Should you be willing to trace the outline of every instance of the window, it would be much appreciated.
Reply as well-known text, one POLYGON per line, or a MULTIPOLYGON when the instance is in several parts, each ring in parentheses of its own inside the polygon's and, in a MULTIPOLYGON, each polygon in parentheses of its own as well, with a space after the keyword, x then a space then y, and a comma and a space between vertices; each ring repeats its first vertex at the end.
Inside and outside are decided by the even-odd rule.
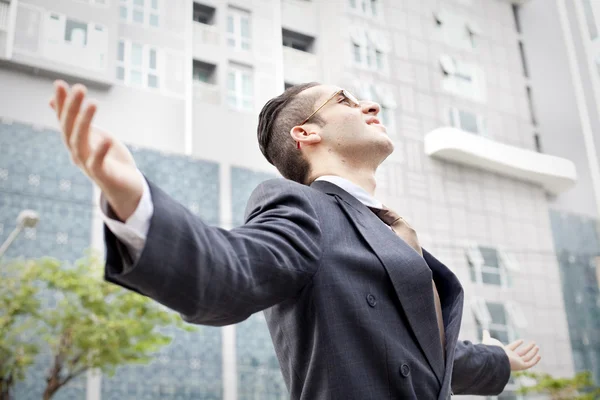
POLYGON ((533 125, 537 125, 537 121, 535 111, 533 100, 531 87, 527 85, 526 90, 526 94, 528 102, 530 114, 530 118, 533 125))
POLYGON ((598 36, 598 29, 594 12, 594 6, 591 0, 582 0, 583 4, 583 7, 590 37, 591 40, 595 40, 598 36))
POLYGON ((483 73, 479 68, 473 65, 457 61, 451 57, 443 54, 440 58, 440 64, 444 77, 442 81, 442 85, 443 89, 453 94, 463 97, 469 98, 473 100, 483 101, 485 97, 485 91, 483 73))
POLYGON ((387 59, 386 55, 390 49, 389 45, 386 39, 383 35, 373 31, 368 32, 359 28, 351 30, 352 50, 352 59, 355 65, 372 70, 383 72, 387 70, 387 59))
POLYGON ((130 86, 159 89, 161 84, 161 59, 159 51, 156 48, 138 43, 122 40, 118 43, 116 66, 116 79, 130 86))
POLYGON ((58 13, 50 12, 46 15, 45 27, 45 34, 43 38, 45 42, 43 49, 46 58, 69 64, 76 65, 83 68, 101 70, 106 68, 106 56, 108 49, 108 36, 106 28, 102 25, 84 21, 77 20, 58 13))
POLYGON ((540 135, 537 133, 535 133, 534 136, 534 143, 536 152, 541 153, 543 152, 540 135))
POLYGON ((249 111, 253 110, 254 105, 253 102, 253 76, 252 69, 241 65, 231 63, 229 69, 227 76, 227 101, 230 107, 235 109, 249 111))
POLYGON ((500 341, 505 344, 512 342, 516 336, 516 329, 527 327, 527 321, 525 317, 517 303, 510 301, 501 303, 488 301, 480 297, 474 297, 471 302, 471 307, 475 318, 478 337, 481 338, 484 330, 490 331, 490 336, 500 341))
POLYGON ((481 31, 477 23, 472 19, 444 10, 433 12, 433 17, 435 25, 437 36, 439 40, 450 46, 466 50, 470 50, 475 48, 477 44, 477 38, 481 35, 481 31))
POLYGON ((349 0, 349 5, 352 10, 359 12, 363 15, 370 17, 376 17, 380 15, 380 0, 349 0))
POLYGON ((227 45, 236 50, 250 50, 251 46, 250 23, 250 13, 246 11, 231 7, 228 9, 227 22, 227 45))
POLYGON ((159 17, 160 11, 159 4, 159 0, 120 0, 120 9, 119 14, 122 21, 153 27, 159 27, 159 17))
POLYGON ((282 29, 282 34, 283 46, 310 53, 313 53, 314 37, 308 36, 297 32, 291 31, 287 29, 282 29))
POLYGON ((208 6, 195 2, 194 1, 193 10, 193 20, 199 23, 207 25, 214 25, 215 21, 216 9, 213 7, 208 6))
POLYGON ((455 108, 449 108, 449 117, 450 125, 457 128, 471 133, 478 134, 485 134, 483 119, 482 117, 474 113, 467 111, 462 110, 455 108))
POLYGON ((521 29, 520 10, 520 6, 516 4, 513 4, 512 7, 513 15, 515 26, 516 31, 521 34, 521 29))
POLYGON ((529 77, 528 68, 524 49, 524 45, 522 41, 519 41, 519 48, 522 65, 523 71, 523 73, 525 77, 529 77))
POLYGON ((10 3, 3 0, 0 0, 0 31, 4 31, 8 30, 9 15, 9 11, 10 3))
POLYGON ((207 63, 197 60, 193 60, 193 80, 197 82, 202 82, 210 84, 216 84, 216 65, 207 63))
POLYGON ((476 244, 471 244, 467 246, 466 254, 472 281, 481 284, 487 284, 505 287, 509 286, 509 271, 518 271, 518 266, 515 260, 505 252, 489 247, 480 246, 476 244))

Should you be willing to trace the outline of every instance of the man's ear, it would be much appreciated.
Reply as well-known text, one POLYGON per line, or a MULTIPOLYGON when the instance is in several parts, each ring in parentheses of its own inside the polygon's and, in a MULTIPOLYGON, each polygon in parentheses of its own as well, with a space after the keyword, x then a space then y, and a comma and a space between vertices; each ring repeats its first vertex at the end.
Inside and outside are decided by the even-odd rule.
POLYGON ((319 143, 321 139, 320 133, 317 130, 308 128, 306 124, 301 126, 295 126, 291 129, 290 134, 293 139, 296 143, 299 143, 301 147, 304 145, 311 145, 319 143))

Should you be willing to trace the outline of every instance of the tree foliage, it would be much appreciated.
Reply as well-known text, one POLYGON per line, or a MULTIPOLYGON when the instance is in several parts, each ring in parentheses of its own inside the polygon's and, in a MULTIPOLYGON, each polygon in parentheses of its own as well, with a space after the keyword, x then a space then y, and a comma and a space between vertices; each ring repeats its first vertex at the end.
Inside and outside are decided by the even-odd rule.
POLYGON ((526 378, 534 383, 533 384, 520 387, 518 392, 522 394, 544 394, 549 396, 551 400, 596 400, 600 399, 600 388, 594 384, 591 373, 588 371, 577 373, 573 378, 557 378, 545 373, 538 373, 527 371, 516 373, 516 376, 526 378))
POLYGON ((113 374, 118 366, 134 363, 147 363, 157 351, 171 341, 171 337, 160 332, 160 328, 174 325, 186 330, 192 330, 190 326, 183 323, 177 314, 168 311, 148 298, 104 281, 102 276, 103 264, 97 256, 90 255, 70 266, 56 259, 46 258, 19 262, 14 270, 20 269, 22 273, 14 273, 13 282, 7 288, 3 280, 0 304, 14 304, 5 312, 0 312, 0 326, 4 326, 0 340, 0 349, 7 349, 8 358, 0 379, 12 378, 11 385, 23 377, 25 369, 31 365, 36 352, 46 350, 52 355, 46 378, 46 386, 43 397, 48 400, 63 386, 90 369, 98 369, 109 375, 113 374), (53 307, 40 307, 40 298, 46 298, 55 303, 53 307), (19 354, 26 355, 18 361, 19 354), (31 342, 27 338, 37 338, 31 342), (21 319, 21 323, 12 322, 21 319))

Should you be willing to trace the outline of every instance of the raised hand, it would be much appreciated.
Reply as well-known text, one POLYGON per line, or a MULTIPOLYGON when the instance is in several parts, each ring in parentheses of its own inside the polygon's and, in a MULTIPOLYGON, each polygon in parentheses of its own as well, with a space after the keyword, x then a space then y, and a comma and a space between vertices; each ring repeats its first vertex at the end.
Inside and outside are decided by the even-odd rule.
POLYGON ((77 84, 70 88, 64 81, 56 81, 54 85, 55 89, 54 95, 50 101, 50 105, 56 113, 61 129, 63 138, 72 160, 91 180, 97 184, 118 217, 123 221, 133 214, 141 198, 143 191, 143 178, 137 169, 134 159, 125 145, 108 133, 93 127, 92 123, 97 107, 95 102, 89 100, 84 107, 87 91, 85 86, 77 84))
POLYGON ((502 347, 505 351, 509 359, 511 371, 518 371, 530 369, 540 361, 541 357, 539 354, 539 347, 533 342, 523 347, 519 347, 524 344, 524 340, 520 339, 509 344, 505 345, 497 339, 491 337, 488 330, 484 330, 483 333, 482 344, 502 347))

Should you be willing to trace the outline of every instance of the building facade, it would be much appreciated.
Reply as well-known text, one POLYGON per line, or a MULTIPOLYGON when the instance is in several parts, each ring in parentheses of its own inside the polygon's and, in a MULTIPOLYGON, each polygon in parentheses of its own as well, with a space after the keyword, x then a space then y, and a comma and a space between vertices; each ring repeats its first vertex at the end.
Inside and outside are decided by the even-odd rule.
MULTIPOLYGON (((568 2, 557 0, 548 8, 544 0, 517 2, 494 0, 103 0, 0 0, 0 240, 6 237, 20 208, 41 208, 41 224, 11 247, 11 256, 52 254, 70 260, 89 245, 102 248, 101 223, 96 205, 98 194, 68 162, 48 103, 54 78, 87 84, 89 96, 98 100, 97 125, 111 132, 131 146, 141 170, 183 204, 212 224, 228 228, 242 224, 245 202, 257 184, 278 174, 259 153, 255 135, 258 111, 266 101, 290 85, 316 80, 347 88, 361 98, 376 100, 382 107, 381 118, 397 148, 378 171, 377 197, 404 215, 418 231, 423 245, 454 270, 466 289, 462 338, 478 342, 484 328, 505 343, 519 337, 537 341, 544 354, 537 370, 565 377, 583 369, 599 370, 598 359, 588 353, 597 347, 598 284, 590 266, 599 254, 596 227, 598 213, 593 150, 596 140, 597 106, 588 105, 587 132, 571 68, 562 8, 568 2), (541 51, 544 35, 556 35, 551 56, 541 51), (60 223, 67 212, 81 227, 60 223)), ((263 316, 258 313, 242 323, 224 328, 204 328, 193 334, 174 332, 174 340, 150 365, 121 368, 113 378, 93 374, 72 383, 57 398, 120 399, 285 399, 287 395, 263 316)), ((570 39, 584 48, 574 48, 575 65, 589 72, 581 81, 589 79, 596 42, 577 41, 574 32, 570 39)), ((17 398, 38 398, 44 362, 42 358, 19 388, 17 398)), ((585 0, 575 0, 580 8, 565 11, 574 27, 586 10, 585 0)), ((516 398, 514 380, 500 398, 516 398)), ((592 104, 596 92, 587 87, 583 102, 592 104)))

